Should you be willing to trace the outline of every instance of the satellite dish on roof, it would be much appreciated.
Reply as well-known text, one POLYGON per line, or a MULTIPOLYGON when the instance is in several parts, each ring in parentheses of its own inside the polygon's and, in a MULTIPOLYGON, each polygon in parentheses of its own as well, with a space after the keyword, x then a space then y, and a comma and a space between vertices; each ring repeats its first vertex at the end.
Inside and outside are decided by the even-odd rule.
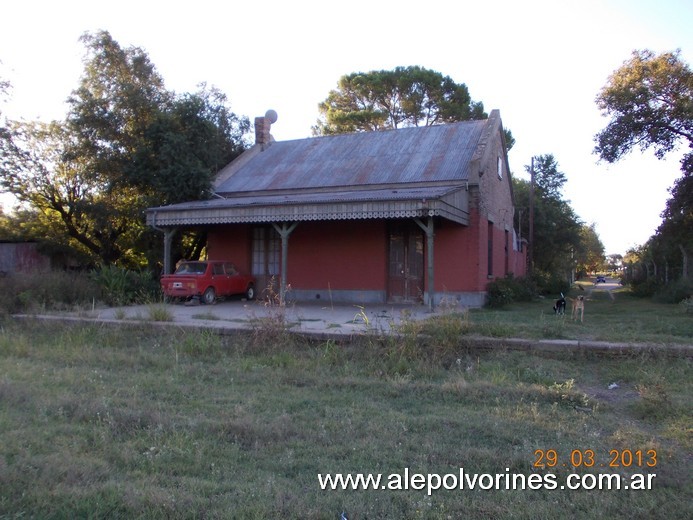
POLYGON ((266 111, 265 118, 269 120, 271 124, 273 124, 277 121, 278 117, 278 115, 276 111, 271 109, 266 111))

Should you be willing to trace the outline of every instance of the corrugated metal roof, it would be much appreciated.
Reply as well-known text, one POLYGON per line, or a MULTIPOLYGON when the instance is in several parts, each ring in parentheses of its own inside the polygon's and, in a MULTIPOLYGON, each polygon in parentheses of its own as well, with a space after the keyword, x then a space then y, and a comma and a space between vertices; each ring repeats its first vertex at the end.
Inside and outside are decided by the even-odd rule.
MULTIPOLYGON (((256 155, 216 188, 217 193, 236 194, 249 191, 302 189, 349 186, 468 180, 470 162, 488 120, 479 120, 443 125, 376 132, 369 132, 275 142, 256 155)), ((223 169, 219 178, 224 177, 223 169)))
POLYGON ((348 202, 389 201, 435 199, 461 188, 446 186, 434 186, 390 189, 348 190, 329 191, 309 190, 296 193, 281 193, 249 195, 236 195, 231 197, 189 202, 148 209, 148 211, 171 212, 182 210, 209 209, 226 209, 256 206, 293 204, 322 204, 348 202))

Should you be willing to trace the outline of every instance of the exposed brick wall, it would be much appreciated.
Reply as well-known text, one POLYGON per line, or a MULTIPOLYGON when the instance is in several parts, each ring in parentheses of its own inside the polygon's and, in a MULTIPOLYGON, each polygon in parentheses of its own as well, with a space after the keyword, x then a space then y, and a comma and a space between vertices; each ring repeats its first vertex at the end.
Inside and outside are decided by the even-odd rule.
POLYGON ((489 140, 483 159, 479 165, 478 193, 476 197, 478 213, 473 225, 477 227, 479 236, 479 285, 484 287, 491 280, 504 277, 509 273, 519 276, 526 274, 525 259, 525 251, 515 251, 513 246, 514 238, 513 230, 515 226, 511 179, 500 135, 501 126, 499 126, 497 138, 489 140), (489 231, 493 234, 492 275, 488 276, 488 247, 489 231), (499 157, 501 174, 499 177, 499 157), (487 225, 491 222, 492 226, 487 225))
POLYGON ((270 143, 271 139, 270 134, 271 122, 265 117, 256 117, 254 121, 255 137, 255 144, 265 145, 270 143))

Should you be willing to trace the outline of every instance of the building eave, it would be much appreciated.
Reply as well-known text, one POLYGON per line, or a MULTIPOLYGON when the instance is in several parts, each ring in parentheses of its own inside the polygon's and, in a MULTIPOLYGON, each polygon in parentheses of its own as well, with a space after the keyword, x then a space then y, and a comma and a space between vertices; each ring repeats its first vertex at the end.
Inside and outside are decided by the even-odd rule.
POLYGON ((147 209, 147 224, 156 228, 247 223, 287 222, 409 218, 434 216, 443 218, 463 225, 469 225, 469 213, 466 189, 462 186, 452 187, 435 187, 392 189, 378 189, 367 191, 325 192, 307 192, 296 194, 278 194, 251 197, 243 196, 215 199, 147 209))

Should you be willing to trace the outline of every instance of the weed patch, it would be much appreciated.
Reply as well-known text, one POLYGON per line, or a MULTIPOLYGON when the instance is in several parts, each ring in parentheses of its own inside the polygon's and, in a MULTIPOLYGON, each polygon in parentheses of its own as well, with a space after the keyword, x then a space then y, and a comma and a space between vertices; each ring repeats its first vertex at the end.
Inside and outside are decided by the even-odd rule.
POLYGON ((164 305, 158 304, 148 305, 148 316, 150 320, 160 322, 167 322, 174 321, 174 316, 170 309, 164 305))
POLYGON ((205 313, 200 313, 192 315, 192 318, 198 320, 205 320, 216 321, 220 320, 219 316, 211 312, 203 312, 205 313))

